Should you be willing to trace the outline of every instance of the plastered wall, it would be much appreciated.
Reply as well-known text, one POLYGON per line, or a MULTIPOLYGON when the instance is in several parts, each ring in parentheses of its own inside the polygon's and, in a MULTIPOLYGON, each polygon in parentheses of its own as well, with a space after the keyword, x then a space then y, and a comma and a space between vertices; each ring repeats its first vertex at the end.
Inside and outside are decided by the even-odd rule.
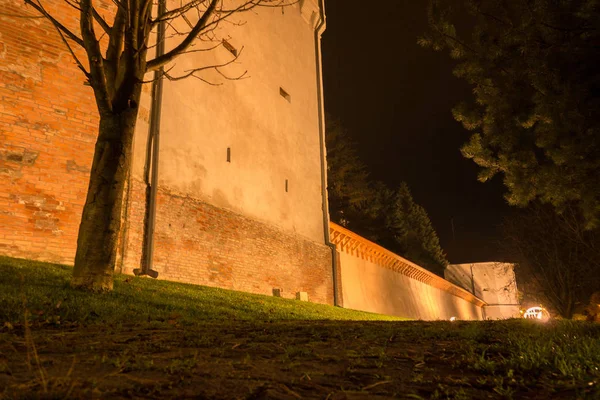
POLYGON ((492 262, 483 262, 479 263, 453 264, 447 267, 445 271, 445 278, 454 283, 472 292, 487 303, 484 310, 485 319, 497 319, 516 318, 520 316, 520 308, 517 285, 514 270, 514 264, 510 263, 492 262))
MULTIPOLYGON (((233 47, 240 57, 234 62, 217 70, 210 68, 181 81, 165 80, 162 104, 158 182, 159 186, 155 235, 154 267, 162 278, 271 295, 273 288, 281 289, 284 297, 294 297, 297 291, 306 291, 313 302, 333 303, 331 251, 324 243, 319 130, 315 42, 316 11, 313 0, 287 7, 261 8, 235 16, 233 23, 223 23, 214 33, 214 41, 208 42, 198 41, 190 53, 178 58, 168 73, 173 77, 181 76, 197 67, 226 64, 236 58, 229 50, 233 47), (200 52, 194 50, 215 47, 212 51, 200 52), (224 38, 230 49, 219 45, 224 38)), ((129 226, 125 236, 126 243, 122 269, 127 273, 137 267, 141 254, 144 194, 143 178, 150 109, 150 96, 147 90, 142 99, 134 146, 134 161, 128 211, 129 226)), ((176 37, 167 41, 167 52, 176 42, 176 37)), ((190 28, 182 25, 176 27, 182 31, 190 28)))
MULTIPOLYGON (((318 8, 313 0, 306 1, 287 7, 262 7, 234 16, 231 23, 222 23, 214 33, 215 40, 208 42, 197 42, 193 50, 218 46, 215 50, 185 54, 170 67, 169 74, 176 78, 200 66, 222 65, 236 59, 228 49, 219 45, 223 39, 238 52, 239 58, 229 65, 199 72, 190 78, 178 81, 165 80, 162 108, 159 173, 159 183, 161 187, 276 226, 323 244, 324 234, 321 189, 320 139, 319 132, 315 40, 318 8), (223 76, 242 79, 229 80, 223 76), (288 96, 282 96, 281 88, 288 96)), ((142 180, 147 129, 140 128, 136 134, 133 177, 142 180)), ((167 41, 167 51, 181 39, 176 36, 167 41)), ((145 96, 144 108, 149 110, 149 96, 145 96)), ((176 27, 185 32, 189 27, 181 24, 176 27)))
MULTIPOLYGON (((319 132, 315 40, 318 11, 315 0, 306 0, 285 8, 260 8, 238 16, 214 33, 227 41, 241 54, 238 60, 224 69, 207 71, 203 78, 217 87, 192 77, 178 82, 165 81, 162 118, 154 266, 161 278, 267 294, 274 288, 282 289, 285 297, 294 297, 296 291, 307 291, 312 301, 333 303, 331 251, 324 243, 319 132), (247 71, 242 80, 228 80, 222 76, 235 77, 247 71), (280 88, 289 96, 283 98, 280 88)), ((18 15, 37 15, 20 1, 0 0, 0 203, 0 254, 72 264, 97 131, 98 117, 93 94, 52 25, 42 18, 22 18, 18 15)), ((140 266, 145 206, 143 175, 150 113, 150 84, 145 84, 136 128, 133 168, 127 193, 121 252, 116 268, 127 273, 140 266)), ((170 73, 174 76, 197 66, 227 63, 234 56, 221 46, 212 52, 190 53, 177 60, 170 73)), ((48 9, 75 31, 77 27, 77 11, 63 2, 44 1, 48 9)), ((96 2, 102 14, 111 15, 112 1, 96 2)), ((192 50, 213 44, 198 41, 192 50)), ((167 49, 173 46, 173 40, 168 40, 167 49)))
POLYGON ((476 320, 481 319, 481 308, 465 300, 451 294, 370 262, 345 253, 340 253, 341 274, 343 285, 343 299, 345 308, 361 310, 399 316, 409 318, 427 320, 448 320, 452 317, 462 320, 476 320))
POLYGON ((373 243, 331 222, 330 229, 332 240, 337 244, 344 307, 353 309, 392 315, 414 319, 431 320, 448 320, 454 317, 460 320, 482 320, 482 308, 484 302, 466 291, 373 243))

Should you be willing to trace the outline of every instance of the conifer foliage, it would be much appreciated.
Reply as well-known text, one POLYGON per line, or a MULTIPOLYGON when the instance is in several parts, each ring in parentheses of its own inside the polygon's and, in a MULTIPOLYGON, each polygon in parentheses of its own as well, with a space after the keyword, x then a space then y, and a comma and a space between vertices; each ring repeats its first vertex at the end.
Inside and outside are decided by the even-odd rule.
POLYGON ((573 202, 582 210, 588 230, 600 224, 600 76, 600 2, 592 0, 556 1, 552 0, 430 0, 430 31, 418 42, 435 50, 446 50, 458 61, 453 73, 472 85, 474 96, 470 103, 459 104, 453 111, 454 118, 474 133, 462 149, 463 155, 481 166, 479 181, 487 181, 500 172, 508 189, 507 199, 510 204, 524 206, 536 199, 555 206, 559 211, 573 202))
POLYGON ((355 149, 356 144, 347 134, 338 120, 328 116, 326 130, 327 160, 329 211, 332 220, 343 226, 354 225, 366 206, 372 194, 368 182, 368 174, 366 166, 360 161, 355 149))
POLYGON ((370 181, 366 166, 360 160, 356 151, 356 143, 347 135, 339 121, 328 116, 326 137, 327 151, 329 208, 331 220, 377 243, 391 251, 439 275, 443 275, 443 270, 448 263, 440 245, 438 237, 424 208, 414 202, 407 184, 402 182, 396 190, 390 190, 383 182, 370 181))
POLYGON ((438 274, 443 276, 443 270, 448 263, 440 245, 438 237, 432 225, 425 209, 414 201, 407 184, 403 182, 396 190, 387 193, 389 200, 386 204, 385 221, 385 227, 391 236, 385 239, 389 242, 389 248, 393 249, 404 257, 438 274))

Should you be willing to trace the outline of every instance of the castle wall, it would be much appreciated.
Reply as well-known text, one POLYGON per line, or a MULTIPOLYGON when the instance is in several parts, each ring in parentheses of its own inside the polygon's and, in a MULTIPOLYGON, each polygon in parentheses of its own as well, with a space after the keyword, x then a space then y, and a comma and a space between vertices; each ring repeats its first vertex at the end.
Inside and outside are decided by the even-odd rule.
MULTIPOLYGON (((154 265, 161 278, 268 294, 275 288, 282 289, 285 297, 293 297, 296 291, 307 291, 312 301, 332 303, 331 250, 324 245, 315 43, 316 2, 308 0, 287 8, 262 8, 238 16, 239 25, 226 24, 215 33, 243 52, 237 62, 221 70, 231 78, 248 70, 247 78, 230 82, 213 70, 202 77, 221 86, 213 86, 194 78, 164 84, 154 265), (232 158, 227 162, 227 147, 232 158)), ((54 29, 43 19, 24 19, 3 15, 36 15, 33 11, 11 0, 0 0, 0 121, 0 254, 73 264, 78 228, 84 203, 97 130, 98 117, 91 88, 83 85, 84 79, 54 29)), ((123 228, 122 256, 116 268, 128 273, 140 266, 145 206, 143 176, 150 109, 150 84, 145 84, 134 143, 134 157, 123 228)), ((223 47, 209 53, 190 53, 177 60, 172 76, 203 63, 227 63, 233 55, 223 47)), ((74 9, 50 7, 73 28, 78 21, 74 9)))
MULTIPOLYGON (((243 13, 233 19, 242 25, 223 24, 215 33, 217 38, 223 38, 241 54, 237 62, 220 69, 226 76, 235 77, 248 73, 240 81, 228 81, 213 70, 198 72, 198 77, 220 85, 213 86, 192 77, 179 81, 165 81, 163 98, 159 184, 163 188, 179 192, 229 210, 243 214, 319 242, 325 240, 322 211, 319 123, 318 119, 316 61, 314 33, 316 21, 312 24, 302 17, 298 5, 285 8, 259 8, 252 12, 243 13), (281 96, 281 88, 289 95, 289 100, 281 96), (228 147, 230 151, 230 162, 226 161, 228 147)), ((178 59, 169 74, 177 76, 202 65, 221 65, 233 60, 234 56, 223 46, 212 51, 187 54, 178 59)), ((142 176, 141 153, 136 153, 137 164, 133 174, 138 178, 142 176)), ((218 39, 195 47, 211 47, 219 43, 218 39)), ((167 50, 174 45, 175 40, 167 41, 167 50)), ((145 145, 145 139, 141 136, 137 143, 145 145)))
POLYGON ((434 274, 338 225, 330 223, 331 236, 339 251, 339 265, 342 285, 343 305, 347 308, 423 320, 448 320, 454 317, 460 320, 482 320, 482 306, 486 303, 468 292, 434 274))
MULTIPOLYGON (((37 14, 21 2, 10 0, 0 0, 0 114, 0 254, 11 256, 71 264, 74 258, 78 228, 87 190, 88 178, 97 132, 98 118, 91 88, 83 85, 84 79, 55 30, 44 18, 19 18, 15 16, 33 16, 37 14)), ((69 26, 74 26, 76 11, 61 2, 48 2, 48 11, 61 14, 69 26)))
POLYGON ((473 291, 476 296, 484 300, 487 304, 484 311, 486 319, 497 319, 516 318, 520 317, 520 305, 518 292, 514 270, 514 264, 510 263, 492 262, 482 262, 480 263, 454 264, 447 267, 444 274, 448 280, 470 291, 473 291))
MULTIPOLYGON (((155 239, 154 269, 159 272, 159 279, 164 279, 269 295, 273 293, 274 288, 282 290, 282 297, 294 298, 296 293, 302 291, 308 293, 310 301, 333 304, 331 251, 328 247, 272 225, 207 203, 180 193, 170 192, 161 188, 158 194, 157 216, 155 239)), ((144 203, 143 184, 135 180, 130 211, 130 226, 126 232, 131 246, 125 254, 123 272, 130 273, 138 266, 142 248, 132 245, 142 241, 143 208, 137 206, 144 203)))

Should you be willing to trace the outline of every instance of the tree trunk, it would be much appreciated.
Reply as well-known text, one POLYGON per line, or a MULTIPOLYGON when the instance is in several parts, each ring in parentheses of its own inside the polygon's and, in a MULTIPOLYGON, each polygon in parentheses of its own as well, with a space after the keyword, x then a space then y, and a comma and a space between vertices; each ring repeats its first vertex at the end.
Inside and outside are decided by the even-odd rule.
POLYGON ((93 291, 112 291, 115 265, 121 221, 121 212, 123 200, 124 186, 131 163, 132 144, 137 115, 137 108, 129 108, 119 114, 102 115, 100 120, 99 135, 96 143, 87 196, 78 235, 76 256, 71 285, 93 291))
POLYGON ((566 319, 570 319, 569 320, 573 318, 574 310, 574 301, 570 298, 567 303, 565 309, 564 315, 562 316, 566 319))

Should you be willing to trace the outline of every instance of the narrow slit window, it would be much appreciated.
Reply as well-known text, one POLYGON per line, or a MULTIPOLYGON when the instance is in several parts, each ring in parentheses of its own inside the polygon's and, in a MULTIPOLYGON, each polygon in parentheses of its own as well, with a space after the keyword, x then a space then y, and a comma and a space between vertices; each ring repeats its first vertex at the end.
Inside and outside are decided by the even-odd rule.
POLYGON ((291 103, 291 95, 282 88, 280 86, 280 95, 289 102, 291 103))
POLYGON ((230 147, 227 148, 226 156, 226 160, 229 164, 231 161, 231 151, 230 147))
POLYGON ((289 186, 288 179, 286 179, 285 182, 285 192, 288 192, 289 186))
POLYGON ((233 55, 236 57, 239 55, 238 50, 226 40, 224 39, 223 38, 222 43, 226 50, 227 50, 233 55))

